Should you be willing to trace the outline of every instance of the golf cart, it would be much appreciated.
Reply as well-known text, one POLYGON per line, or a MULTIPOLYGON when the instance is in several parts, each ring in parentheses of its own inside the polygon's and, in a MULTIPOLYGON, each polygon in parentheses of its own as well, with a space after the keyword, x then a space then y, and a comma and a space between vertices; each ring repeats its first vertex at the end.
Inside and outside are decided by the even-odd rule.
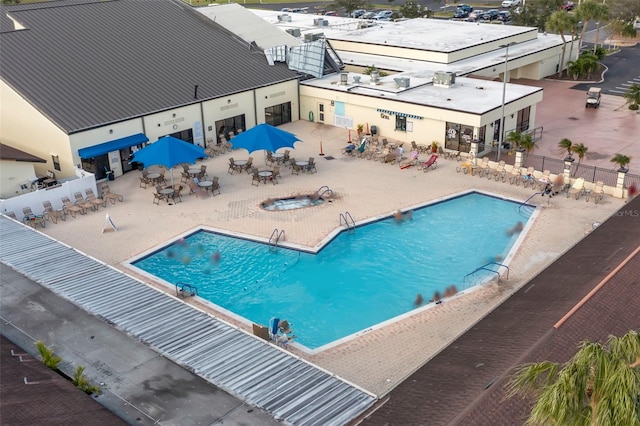
POLYGON ((594 87, 590 87, 587 93, 587 98, 585 106, 585 108, 587 108, 591 107, 596 108, 598 107, 600 103, 601 93, 601 88, 594 87))

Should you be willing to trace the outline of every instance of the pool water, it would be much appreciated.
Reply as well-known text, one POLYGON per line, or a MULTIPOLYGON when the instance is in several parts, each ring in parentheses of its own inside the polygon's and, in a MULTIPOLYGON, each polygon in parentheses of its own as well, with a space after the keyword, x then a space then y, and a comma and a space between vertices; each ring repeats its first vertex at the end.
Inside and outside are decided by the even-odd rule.
POLYGON ((301 208, 314 206, 322 204, 325 201, 321 198, 313 199, 309 196, 302 196, 298 197, 294 197, 277 199, 263 202, 262 205, 263 209, 270 211, 275 211, 292 210, 301 208))
POLYGON ((465 276, 479 267, 496 259, 504 259, 518 237, 517 233, 511 235, 506 231, 519 222, 526 223, 533 211, 518 208, 518 203, 474 192, 421 208, 399 221, 393 217, 358 227, 354 233, 342 232, 316 255, 282 247, 272 251, 267 244, 205 231, 199 231, 133 263, 134 266, 171 283, 187 283, 197 287, 198 295, 221 307, 257 324, 268 325, 271 318, 276 316, 289 321, 299 344, 315 349, 415 309, 413 303, 418 293, 422 294, 426 304, 436 291, 443 293, 446 288, 454 283, 459 290, 492 276, 482 271, 465 280, 465 276))

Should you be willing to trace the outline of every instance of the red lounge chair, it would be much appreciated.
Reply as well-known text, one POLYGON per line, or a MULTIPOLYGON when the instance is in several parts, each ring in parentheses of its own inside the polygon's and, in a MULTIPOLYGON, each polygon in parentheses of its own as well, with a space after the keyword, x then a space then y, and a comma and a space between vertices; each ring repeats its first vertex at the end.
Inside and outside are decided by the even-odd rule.
POLYGON ((434 154, 432 154, 428 161, 423 163, 423 171, 426 172, 430 169, 429 168, 435 169, 437 166, 437 161, 438 155, 434 154))

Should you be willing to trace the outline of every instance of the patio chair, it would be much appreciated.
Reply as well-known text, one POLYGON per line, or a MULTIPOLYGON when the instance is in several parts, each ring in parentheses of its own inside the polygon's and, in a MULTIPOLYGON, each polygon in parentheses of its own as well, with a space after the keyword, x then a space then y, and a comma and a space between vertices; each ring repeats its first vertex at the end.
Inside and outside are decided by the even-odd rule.
POLYGON ((16 221, 18 220, 16 214, 12 211, 6 211, 4 214, 10 218, 16 220, 16 221))
POLYGON ((273 152, 268 150, 266 152, 266 158, 265 163, 270 166, 274 164, 275 162, 274 158, 273 157, 273 152))
POLYGON ((112 204, 116 204, 116 200, 121 202, 125 201, 123 195, 112 192, 108 184, 106 183, 101 183, 102 198, 105 198, 109 200, 112 204))
POLYGON ((290 160, 290 150, 285 150, 283 154, 282 163, 286 165, 290 160))
POLYGON ((567 193, 567 197, 570 197, 571 195, 575 195, 576 200, 580 198, 580 197, 584 192, 584 185, 585 179, 583 178, 578 178, 567 193))
POLYGON ((154 188, 156 188, 156 192, 154 194, 154 198, 153 203, 159 205, 160 200, 164 200, 168 202, 168 194, 163 194, 159 192, 164 188, 160 185, 158 185, 154 188))
POLYGON ((281 177, 280 171, 280 167, 278 166, 274 166, 272 169, 273 175, 274 177, 279 178, 281 177))
POLYGON ((301 167, 299 166, 295 163, 295 159, 292 159, 291 163, 291 173, 297 175, 299 175, 300 170, 301 172, 301 167))
POLYGON ((383 162, 384 158, 385 160, 389 154, 390 150, 388 147, 384 147, 382 151, 378 152, 372 156, 374 161, 379 161, 383 162))
POLYGON ((212 183, 211 190, 212 195, 214 196, 217 194, 215 193, 220 194, 220 189, 219 178, 216 176, 215 175, 212 179, 212 183))
POLYGON ((96 208, 91 202, 86 200, 80 191, 74 193, 75 203, 78 207, 79 206, 85 210, 85 212, 90 209, 95 210, 96 208))
POLYGON ((168 199, 174 200, 173 201, 175 205, 178 201, 182 203, 181 194, 181 193, 183 189, 184 188, 182 184, 177 184, 173 186, 174 192, 171 194, 169 194, 168 199))
POLYGON ((317 172, 316 165, 314 157, 309 157, 308 162, 307 171, 310 173, 315 173, 317 172))
POLYGON ((92 189, 88 188, 84 190, 86 195, 86 200, 92 204, 95 208, 96 209, 101 205, 106 208, 107 202, 106 198, 102 198, 96 197, 96 196, 92 189))
POLYGON ((62 197, 61 200, 63 204, 63 207, 67 213, 71 215, 74 219, 76 217, 77 213, 84 215, 86 212, 84 208, 80 206, 73 204, 71 200, 67 197, 62 197))
POLYGON ((139 187, 142 188, 146 189, 148 184, 150 184, 150 181, 147 176, 148 174, 149 173, 145 170, 142 171, 142 176, 139 177, 139 187))
POLYGON ((428 161, 423 163, 423 167, 422 168, 425 173, 430 169, 434 169, 434 171, 437 167, 437 163, 438 155, 436 154, 432 154, 428 161))
POLYGON ((252 180, 251 184, 256 186, 260 186, 259 185, 261 179, 259 175, 258 174, 258 170, 253 171, 252 180))
POLYGON ((594 189, 591 190, 586 192, 586 202, 589 202, 592 197, 593 199, 595 204, 599 204, 598 203, 604 196, 604 182, 602 181, 597 181, 595 185, 594 189))
POLYGON ((253 157, 249 156, 246 165, 245 164, 244 169, 249 175, 251 172, 251 168, 252 170, 253 164, 252 166, 253 157))
POLYGON ((202 165, 200 166, 201 170, 201 174, 200 172, 201 178, 201 179, 204 178, 208 177, 207 170, 206 172, 207 167, 206 165, 202 165))
POLYGON ((43 205, 45 210, 44 214, 46 220, 50 220, 54 223, 57 223, 58 219, 66 220, 66 213, 64 209, 55 209, 52 205, 50 201, 43 201, 43 205))
POLYGON ((22 209, 24 215, 23 219, 23 223, 27 224, 35 229, 39 223, 44 229, 45 225, 45 215, 35 215, 30 207, 26 207, 22 209))

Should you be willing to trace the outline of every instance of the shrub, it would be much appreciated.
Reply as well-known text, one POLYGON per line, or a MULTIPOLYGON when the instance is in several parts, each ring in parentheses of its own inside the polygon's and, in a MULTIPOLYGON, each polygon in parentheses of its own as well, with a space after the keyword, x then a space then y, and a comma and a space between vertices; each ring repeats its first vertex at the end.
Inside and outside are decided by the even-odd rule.
POLYGON ((42 358, 42 362, 47 366, 52 369, 57 370, 58 366, 61 361, 61 358, 55 355, 52 349, 48 348, 42 341, 36 341, 35 345, 38 351, 42 358))

